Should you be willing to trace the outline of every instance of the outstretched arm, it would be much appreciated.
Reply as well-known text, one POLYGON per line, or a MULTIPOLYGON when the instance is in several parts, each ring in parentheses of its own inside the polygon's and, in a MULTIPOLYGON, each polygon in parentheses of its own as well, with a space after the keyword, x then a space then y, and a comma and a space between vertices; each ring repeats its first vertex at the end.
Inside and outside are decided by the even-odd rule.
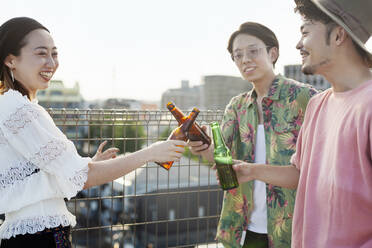
POLYGON ((122 156, 112 159, 101 161, 92 161, 89 165, 88 178, 84 186, 84 189, 109 182, 129 173, 130 172, 148 162, 156 162, 179 161, 183 153, 186 142, 177 140, 170 140, 164 141, 157 142, 148 147, 128 155, 122 156))

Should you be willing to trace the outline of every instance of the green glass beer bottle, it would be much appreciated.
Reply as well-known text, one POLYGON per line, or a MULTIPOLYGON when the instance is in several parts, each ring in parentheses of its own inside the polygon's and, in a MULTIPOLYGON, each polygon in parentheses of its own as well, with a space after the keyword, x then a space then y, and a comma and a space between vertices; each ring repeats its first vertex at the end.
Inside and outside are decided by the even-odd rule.
POLYGON ((223 190, 227 190, 235 188, 239 186, 236 174, 232 167, 233 162, 230 150, 226 145, 223 138, 218 122, 212 122, 211 127, 213 136, 214 146, 214 160, 216 164, 217 171, 221 187, 223 190))

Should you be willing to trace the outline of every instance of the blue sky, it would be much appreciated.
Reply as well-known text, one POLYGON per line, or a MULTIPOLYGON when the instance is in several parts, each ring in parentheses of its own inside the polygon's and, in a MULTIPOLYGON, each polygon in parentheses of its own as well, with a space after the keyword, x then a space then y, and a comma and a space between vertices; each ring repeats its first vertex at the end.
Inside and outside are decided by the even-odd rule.
POLYGON ((294 47, 299 38, 300 17, 293 12, 294 0, 190 0, 186 1, 176 0, 108 0, 104 1, 90 0, 67 0, 61 1, 31 0, 13 0, 2 4, 1 23, 15 16, 28 16, 34 18, 46 26, 51 32, 59 51, 60 66, 53 79, 62 79, 68 87, 72 87, 75 82, 79 82, 83 96, 88 100, 100 98, 119 97, 156 101, 166 89, 180 87, 180 80, 190 80, 190 85, 199 85, 203 75, 218 74, 240 76, 231 59, 226 49, 229 36, 245 21, 256 21, 268 26, 277 34, 280 45, 280 57, 277 63, 277 72, 282 73, 284 64, 300 63, 300 56, 294 47))

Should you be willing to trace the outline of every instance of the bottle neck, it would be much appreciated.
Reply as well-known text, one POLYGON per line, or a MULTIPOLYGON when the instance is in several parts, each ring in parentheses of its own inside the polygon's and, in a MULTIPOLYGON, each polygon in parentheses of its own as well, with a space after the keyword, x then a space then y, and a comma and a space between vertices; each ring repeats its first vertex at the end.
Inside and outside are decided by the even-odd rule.
POLYGON ((220 127, 218 124, 219 123, 216 123, 212 125, 212 131, 214 144, 216 148, 221 146, 224 147, 226 146, 223 138, 222 135, 220 127))
POLYGON ((184 122, 181 127, 181 129, 184 133, 188 132, 190 128, 195 121, 197 116, 198 116, 199 112, 192 111, 189 116, 188 116, 184 122))
POLYGON ((169 109, 172 114, 178 122, 180 124, 184 123, 186 118, 185 117, 184 113, 179 109, 177 107, 173 107, 175 108, 169 109))

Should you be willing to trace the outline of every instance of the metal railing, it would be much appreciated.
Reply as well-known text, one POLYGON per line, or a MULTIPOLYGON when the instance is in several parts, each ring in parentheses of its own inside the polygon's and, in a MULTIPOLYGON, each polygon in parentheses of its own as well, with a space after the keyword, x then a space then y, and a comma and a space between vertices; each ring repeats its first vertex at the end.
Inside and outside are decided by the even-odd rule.
MULTIPOLYGON (((149 163, 127 175, 110 183, 85 190, 81 192, 73 199, 67 202, 68 208, 77 218, 77 225, 72 231, 73 248, 87 247, 91 248, 120 247, 130 248, 145 247, 220 247, 214 240, 223 197, 223 193, 217 184, 214 171, 210 169, 210 165, 196 156, 192 156, 190 152, 186 150, 183 158, 168 171, 153 163, 149 163)), ((177 126, 177 122, 168 111, 96 110, 60 109, 48 109, 56 124, 75 144, 81 156, 93 156, 99 144, 105 140, 109 142, 106 147, 114 146, 119 148, 121 153, 133 152, 149 145, 159 140, 165 140, 172 129, 177 126)), ((197 118, 198 124, 205 125, 213 121, 220 121, 223 113, 219 111, 202 111, 197 118)))

